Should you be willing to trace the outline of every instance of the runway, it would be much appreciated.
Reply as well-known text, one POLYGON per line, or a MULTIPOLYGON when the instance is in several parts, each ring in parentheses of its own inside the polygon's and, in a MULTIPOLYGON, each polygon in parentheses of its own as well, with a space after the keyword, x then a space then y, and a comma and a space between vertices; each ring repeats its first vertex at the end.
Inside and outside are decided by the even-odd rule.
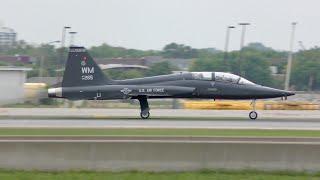
POLYGON ((177 142, 185 143, 183 142, 194 143, 254 143, 266 143, 271 144, 269 143, 292 144, 320 144, 320 138, 302 137, 199 137, 173 136, 167 137, 169 136, 0 136, 0 142, 154 142, 179 143, 177 142))
POLYGON ((67 119, 21 119, 18 120, 14 119, 2 119, 0 122, 0 128, 107 128, 152 128, 185 129, 255 129, 296 130, 320 130, 320 121, 314 120, 306 120, 302 121, 294 120, 279 120, 275 119, 271 120, 254 120, 256 121, 248 120, 203 120, 191 119, 187 120, 179 119, 152 120, 122 119, 109 119, 105 120, 89 119, 80 119, 82 120, 72 119, 73 120, 67 119))
MULTIPOLYGON (((118 119, 125 118, 136 119, 140 119, 140 113, 139 109, 117 109, 73 108, 0 108, 0 117, 4 119, 7 118, 17 119, 15 118, 24 119, 28 119, 28 117, 31 119, 70 119, 68 118, 77 119, 111 119, 113 118, 118 119)), ((202 119, 213 119, 217 120, 222 119, 247 120, 249 119, 248 115, 250 111, 248 110, 199 110, 177 109, 151 109, 150 113, 152 119, 193 119, 197 120, 202 119)), ((258 120, 302 120, 300 121, 309 120, 320 120, 320 111, 287 110, 286 111, 280 110, 258 110, 258 120)))

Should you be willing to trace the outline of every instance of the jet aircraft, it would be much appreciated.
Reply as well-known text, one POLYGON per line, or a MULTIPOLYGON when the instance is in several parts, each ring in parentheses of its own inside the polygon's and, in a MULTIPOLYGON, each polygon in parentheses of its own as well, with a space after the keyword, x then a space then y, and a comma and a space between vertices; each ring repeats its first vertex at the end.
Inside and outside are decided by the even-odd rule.
POLYGON ((278 97, 285 98, 295 94, 291 92, 258 85, 244 78, 234 74, 222 72, 187 72, 174 74, 140 78, 121 80, 112 80, 105 75, 84 47, 70 47, 66 67, 61 85, 61 87, 47 89, 49 98, 63 98, 71 100, 105 100, 128 99, 139 99, 141 112, 140 114, 141 118, 145 119, 149 118, 150 114, 149 110, 148 99, 157 98, 179 98, 202 99, 248 99, 252 100, 252 110, 249 114, 250 119, 256 119, 258 115, 255 108, 255 103, 256 99, 276 98, 278 97))

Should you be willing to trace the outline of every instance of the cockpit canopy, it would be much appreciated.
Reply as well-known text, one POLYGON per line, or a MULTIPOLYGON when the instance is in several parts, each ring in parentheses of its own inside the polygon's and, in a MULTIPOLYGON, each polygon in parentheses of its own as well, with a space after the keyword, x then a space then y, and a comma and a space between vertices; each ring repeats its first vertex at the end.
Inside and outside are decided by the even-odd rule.
POLYGON ((191 72, 192 76, 193 79, 200 80, 213 81, 217 81, 231 83, 241 84, 254 85, 254 83, 244 78, 234 74, 222 72, 191 72))

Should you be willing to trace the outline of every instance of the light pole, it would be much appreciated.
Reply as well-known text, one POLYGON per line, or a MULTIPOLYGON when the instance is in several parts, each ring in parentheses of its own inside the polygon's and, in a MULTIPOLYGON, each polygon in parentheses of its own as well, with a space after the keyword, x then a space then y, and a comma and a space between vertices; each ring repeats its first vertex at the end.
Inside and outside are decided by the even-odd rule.
MULTIPOLYGON (((69 26, 64 26, 62 29, 61 45, 60 50, 60 59, 57 64, 57 70, 62 69, 63 69, 64 59, 64 54, 65 42, 66 32, 69 28, 70 29, 72 28, 69 26)), ((63 75, 60 75, 58 78, 58 82, 62 81, 61 80, 61 77, 59 77, 63 75)), ((60 71, 55 71, 58 72, 60 71)), ((57 73, 56 74, 57 76, 57 73)))
POLYGON ((291 25, 292 26, 291 29, 291 34, 289 48, 289 52, 288 56, 287 65, 285 81, 285 90, 289 90, 290 82, 291 69, 292 65, 293 51, 292 53, 293 49, 294 39, 295 31, 297 23, 298 22, 292 22, 291 25))
POLYGON ((249 24, 250 26, 250 23, 238 23, 238 25, 242 26, 242 30, 240 44, 240 48, 239 61, 238 63, 239 69, 238 71, 239 75, 242 75, 241 64, 242 54, 242 50, 244 46, 245 38, 246 28, 249 24))
POLYGON ((68 33, 70 34, 70 47, 73 46, 74 46, 75 38, 75 34, 77 34, 77 32, 73 31, 68 33))
POLYGON ((64 48, 65 44, 65 37, 67 29, 71 29, 71 27, 69 26, 64 26, 62 30, 61 46, 61 48, 64 48))
POLYGON ((226 66, 227 63, 228 48, 229 45, 230 33, 231 28, 232 29, 236 27, 235 26, 227 26, 226 33, 225 43, 224 54, 224 62, 226 66))
POLYGON ((239 23, 238 25, 242 26, 242 31, 240 45, 240 49, 241 51, 244 45, 245 37, 246 30, 246 26, 250 25, 250 23, 239 23))

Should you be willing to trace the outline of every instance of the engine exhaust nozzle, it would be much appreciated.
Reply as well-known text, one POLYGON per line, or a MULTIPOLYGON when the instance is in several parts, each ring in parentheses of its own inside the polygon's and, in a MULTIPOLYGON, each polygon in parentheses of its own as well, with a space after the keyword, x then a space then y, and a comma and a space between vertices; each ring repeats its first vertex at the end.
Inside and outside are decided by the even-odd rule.
POLYGON ((48 91, 48 97, 51 98, 57 98, 58 97, 59 98, 60 97, 61 99, 62 95, 62 88, 61 87, 59 88, 49 88, 48 91))

